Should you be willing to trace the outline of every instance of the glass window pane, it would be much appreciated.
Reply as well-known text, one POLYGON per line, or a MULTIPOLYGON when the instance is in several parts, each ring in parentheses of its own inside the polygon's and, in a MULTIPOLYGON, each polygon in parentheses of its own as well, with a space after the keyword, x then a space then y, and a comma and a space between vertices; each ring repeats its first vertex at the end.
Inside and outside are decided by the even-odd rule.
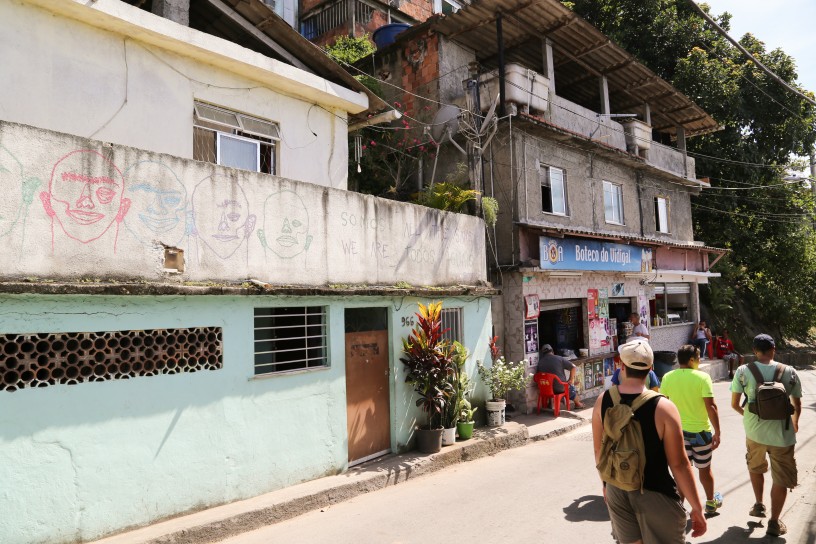
POLYGON ((566 214, 566 203, 564 182, 563 171, 556 169, 551 169, 552 210, 555 213, 566 214))
POLYGON ((201 103, 196 103, 194 108, 197 115, 200 119, 211 121, 220 124, 235 128, 240 128, 237 115, 233 113, 201 103))
POLYGON ((218 164, 230 167, 253 171, 258 171, 259 149, 259 142, 245 140, 229 136, 229 135, 218 133, 219 150, 218 164))
POLYGON ((665 233, 669 232, 668 221, 668 214, 667 203, 666 199, 662 198, 657 198, 658 210, 658 219, 659 217, 658 227, 659 231, 665 233))

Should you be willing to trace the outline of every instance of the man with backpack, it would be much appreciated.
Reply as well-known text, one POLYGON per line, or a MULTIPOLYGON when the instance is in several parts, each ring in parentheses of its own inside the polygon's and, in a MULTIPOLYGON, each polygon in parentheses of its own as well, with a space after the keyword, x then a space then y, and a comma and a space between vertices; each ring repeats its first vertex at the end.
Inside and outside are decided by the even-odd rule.
POLYGON ((802 390, 801 383, 793 368, 774 361, 775 343, 772 337, 766 334, 760 334, 753 339, 753 350, 757 360, 739 367, 731 384, 732 397, 731 406, 742 415, 746 436, 747 453, 746 457, 749 474, 756 501, 748 515, 756 517, 766 517, 766 508, 763 501, 764 489, 764 473, 768 471, 769 457, 772 481, 771 497, 771 512, 766 534, 779 537, 787 532, 785 524, 779 519, 788 493, 797 485, 797 471, 794 451, 799 424, 802 390), (744 393, 746 402, 739 402, 744 393))
POLYGON ((645 339, 635 339, 620 346, 618 351, 623 365, 620 385, 611 387, 595 402, 592 419, 593 442, 597 469, 604 486, 604 495, 615 535, 621 544, 684 544, 687 516, 678 493, 678 488, 691 506, 692 537, 702 536, 706 530, 706 520, 684 446, 680 415, 676 407, 661 395, 645 388, 645 381, 653 364, 653 351, 645 339))
POLYGON ((690 461, 698 470, 698 476, 706 495, 705 514, 713 514, 722 506, 723 500, 722 495, 714 490, 714 478, 711 467, 713 451, 720 445, 720 428, 718 410, 714 397, 713 384, 710 376, 698 369, 700 358, 699 349, 693 345, 684 345, 677 352, 679 368, 668 372, 664 377, 659 391, 668 397, 676 406, 681 416, 682 426, 686 453, 690 461))

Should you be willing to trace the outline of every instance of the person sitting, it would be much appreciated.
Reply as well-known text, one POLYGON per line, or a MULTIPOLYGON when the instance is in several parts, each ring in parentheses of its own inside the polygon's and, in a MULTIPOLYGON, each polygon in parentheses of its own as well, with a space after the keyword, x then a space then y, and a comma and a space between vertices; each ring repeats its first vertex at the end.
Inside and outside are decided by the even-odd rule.
POLYGON ((716 351, 717 358, 722 359, 727 363, 729 371, 728 378, 732 380, 734 370, 733 366, 739 366, 743 364, 744 360, 744 356, 735 351, 734 345, 729 337, 729 333, 727 329, 723 329, 721 335, 717 340, 716 351))
POLYGON ((711 332, 707 325, 705 320, 700 320, 693 330, 690 339, 690 344, 691 344, 699 348, 701 355, 701 359, 705 359, 706 348, 707 344, 712 340, 711 332))
MULTIPOLYGON (((650 370, 645 384, 646 388, 658 392, 662 383, 653 370, 650 370)), ((620 385, 620 375, 622 363, 618 357, 616 357, 616 368, 612 375, 611 382, 614 385, 620 385)))
MULTIPOLYGON (((541 345, 539 361, 537 367, 537 372, 540 372, 553 374, 560 379, 565 381, 569 384, 569 397, 570 401, 574 402, 576 409, 584 408, 584 404, 577 399, 577 390, 574 386, 576 368, 574 364, 567 359, 554 354, 551 345, 547 344, 541 345), (568 372, 568 376, 565 380, 566 372, 568 372)), ((564 393, 564 386, 556 380, 553 384, 553 391, 557 394, 564 393)))

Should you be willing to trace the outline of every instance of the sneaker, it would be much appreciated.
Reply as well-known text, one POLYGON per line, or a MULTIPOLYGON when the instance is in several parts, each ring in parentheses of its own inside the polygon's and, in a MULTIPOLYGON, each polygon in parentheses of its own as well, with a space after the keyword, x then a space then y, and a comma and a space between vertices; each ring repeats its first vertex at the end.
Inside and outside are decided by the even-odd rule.
POLYGON ((750 516, 763 518, 766 517, 766 508, 764 504, 760 503, 756 503, 752 508, 749 513, 750 516))
POLYGON ((787 531, 786 525, 780 520, 775 520, 771 519, 768 523, 766 534, 770 536, 779 536, 784 535, 787 531))
POLYGON ((720 492, 715 492, 712 500, 707 500, 705 506, 705 513, 712 514, 716 512, 718 508, 722 506, 723 502, 723 498, 720 492))

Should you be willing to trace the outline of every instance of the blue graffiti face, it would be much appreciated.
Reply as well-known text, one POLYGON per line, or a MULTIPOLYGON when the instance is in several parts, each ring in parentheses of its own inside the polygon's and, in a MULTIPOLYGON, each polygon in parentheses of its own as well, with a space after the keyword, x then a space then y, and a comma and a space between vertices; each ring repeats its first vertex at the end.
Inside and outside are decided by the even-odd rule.
POLYGON ((23 204, 23 192, 22 188, 23 174, 22 164, 7 150, 0 146, 0 236, 7 234, 14 226, 21 212, 23 204))
POLYGON ((156 239, 169 244, 176 244, 184 236, 185 228, 186 189, 172 170, 160 163, 145 161, 133 165, 126 170, 125 175, 127 182, 127 194, 132 202, 130 212, 125 221, 126 226, 137 238, 146 243, 156 239))

